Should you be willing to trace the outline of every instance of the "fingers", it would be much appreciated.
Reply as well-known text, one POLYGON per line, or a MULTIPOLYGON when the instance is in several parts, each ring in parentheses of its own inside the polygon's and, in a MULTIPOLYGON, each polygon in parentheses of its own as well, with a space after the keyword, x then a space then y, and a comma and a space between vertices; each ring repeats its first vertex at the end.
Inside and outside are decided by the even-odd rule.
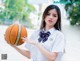
POLYGON ((26 38, 27 40, 27 37, 23 36, 25 37, 21 37, 21 39, 25 39, 26 38))
POLYGON ((27 41, 27 37, 21 37, 21 38, 23 42, 27 41))

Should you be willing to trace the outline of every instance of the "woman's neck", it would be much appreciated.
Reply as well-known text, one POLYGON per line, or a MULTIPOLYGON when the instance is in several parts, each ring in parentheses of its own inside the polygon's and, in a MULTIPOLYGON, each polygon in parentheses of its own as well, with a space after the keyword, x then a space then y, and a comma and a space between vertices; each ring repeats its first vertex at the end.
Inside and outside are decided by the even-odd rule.
POLYGON ((46 31, 54 27, 52 26, 45 26, 44 30, 46 31))

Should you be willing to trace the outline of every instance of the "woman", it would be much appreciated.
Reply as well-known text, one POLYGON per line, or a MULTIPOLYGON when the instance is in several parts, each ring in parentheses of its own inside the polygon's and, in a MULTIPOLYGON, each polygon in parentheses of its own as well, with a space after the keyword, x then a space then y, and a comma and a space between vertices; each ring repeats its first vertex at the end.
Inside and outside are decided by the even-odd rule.
POLYGON ((26 42, 26 48, 28 48, 28 51, 26 51, 22 50, 15 46, 13 46, 14 48, 22 54, 27 57, 33 61, 61 61, 62 56, 64 52, 64 48, 65 44, 63 32, 62 34, 61 29, 61 17, 60 8, 59 10, 58 6, 54 5, 49 5, 45 10, 43 14, 41 25, 40 29, 36 31, 31 35, 30 39, 26 38, 27 37, 22 37, 23 41, 26 42))

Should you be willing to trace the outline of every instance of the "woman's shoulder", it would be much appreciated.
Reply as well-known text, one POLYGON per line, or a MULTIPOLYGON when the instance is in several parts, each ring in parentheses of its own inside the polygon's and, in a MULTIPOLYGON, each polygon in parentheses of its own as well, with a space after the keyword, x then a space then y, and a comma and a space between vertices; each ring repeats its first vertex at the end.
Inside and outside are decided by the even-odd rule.
POLYGON ((58 30, 56 30, 57 35, 60 36, 64 36, 63 32, 58 30))

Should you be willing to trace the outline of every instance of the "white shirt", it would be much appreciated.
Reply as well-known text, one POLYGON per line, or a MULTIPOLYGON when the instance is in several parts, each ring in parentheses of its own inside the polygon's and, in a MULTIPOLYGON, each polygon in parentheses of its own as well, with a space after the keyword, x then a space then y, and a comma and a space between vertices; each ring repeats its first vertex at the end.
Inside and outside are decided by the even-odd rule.
MULTIPOLYGON (((58 52, 58 57, 57 55, 56 61, 61 61, 62 56, 64 52, 65 45, 64 36, 62 32, 57 30, 53 28, 52 28, 48 31, 50 31, 51 35, 49 36, 47 41, 43 43, 41 41, 40 43, 47 51, 52 52, 58 52)), ((30 50, 31 54, 31 59, 34 61, 48 61, 47 57, 44 55, 43 54, 36 46, 26 43, 26 48, 28 48, 30 50)), ((40 30, 38 30, 36 31, 32 34, 30 38, 33 40, 37 41, 38 43, 39 34, 40 30)))

